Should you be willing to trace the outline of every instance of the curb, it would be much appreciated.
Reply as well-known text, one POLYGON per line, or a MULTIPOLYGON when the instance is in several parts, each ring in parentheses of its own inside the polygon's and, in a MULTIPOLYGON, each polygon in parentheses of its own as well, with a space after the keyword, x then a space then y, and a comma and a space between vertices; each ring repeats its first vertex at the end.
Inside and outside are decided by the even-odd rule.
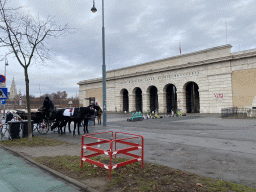
POLYGON ((27 156, 13 150, 8 147, 4 146, 0 144, 0 148, 1 147, 23 158, 28 161, 44 170, 49 172, 54 175, 72 184, 84 190, 86 191, 84 192, 98 192, 98 191, 78 181, 74 179, 60 173, 46 166, 36 162, 32 159, 28 157, 27 156))

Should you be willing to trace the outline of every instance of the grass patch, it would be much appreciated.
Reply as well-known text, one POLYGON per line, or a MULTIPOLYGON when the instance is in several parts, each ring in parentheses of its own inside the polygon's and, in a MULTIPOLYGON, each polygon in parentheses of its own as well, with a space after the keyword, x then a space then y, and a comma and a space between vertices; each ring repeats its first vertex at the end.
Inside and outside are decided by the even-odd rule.
POLYGON ((15 146, 26 146, 31 147, 48 146, 56 146, 61 145, 65 143, 66 144, 72 144, 61 140, 45 138, 45 137, 36 136, 32 138, 32 142, 30 142, 29 143, 28 138, 24 138, 16 139, 12 140, 0 141, 0 145, 1 144, 8 147, 15 146))
MULTIPOLYGON (((137 162, 129 165, 112 170, 112 180, 107 182, 103 191, 105 192, 114 190, 127 192, 132 191, 159 192, 181 191, 216 192, 221 192, 219 191, 232 192, 234 191, 239 192, 256 192, 256 188, 254 188, 229 182, 223 180, 219 180, 201 176, 196 174, 185 172, 180 170, 176 170, 166 166, 162 166, 151 163, 144 163, 144 169, 141 168, 141 163, 137 162)), ((109 170, 94 166, 94 165, 84 162, 82 169, 80 166, 81 160, 80 156, 58 156, 54 157, 42 157, 34 158, 34 160, 51 168, 63 174, 82 182, 86 179, 108 179, 109 175, 109 170)), ((93 157, 93 160, 102 162, 109 165, 108 157, 93 157)), ((113 159, 112 164, 119 163, 128 160, 124 158, 113 159)))
POLYGON ((230 182, 222 180, 217 180, 216 182, 212 184, 210 188, 212 192, 213 191, 227 191, 227 189, 232 190, 230 191, 241 192, 254 192, 256 191, 255 187, 254 189, 250 187, 243 185, 237 184, 230 182))

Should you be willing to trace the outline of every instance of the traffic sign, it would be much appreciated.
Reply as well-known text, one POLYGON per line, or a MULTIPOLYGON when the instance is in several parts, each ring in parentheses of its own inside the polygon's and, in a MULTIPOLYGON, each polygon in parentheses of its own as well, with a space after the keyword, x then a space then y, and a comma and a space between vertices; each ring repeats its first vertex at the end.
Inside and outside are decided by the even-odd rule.
POLYGON ((5 76, 4 75, 0 75, 0 83, 4 83, 6 80, 5 76))
POLYGON ((7 99, 8 98, 7 89, 8 88, 0 88, 0 99, 7 99))
POLYGON ((1 104, 4 105, 6 101, 5 99, 1 99, 1 104))

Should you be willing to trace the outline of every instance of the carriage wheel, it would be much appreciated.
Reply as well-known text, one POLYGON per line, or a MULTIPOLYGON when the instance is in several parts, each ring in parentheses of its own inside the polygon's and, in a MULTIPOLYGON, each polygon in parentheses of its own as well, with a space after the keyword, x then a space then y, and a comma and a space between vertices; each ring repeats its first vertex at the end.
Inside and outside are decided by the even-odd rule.
POLYGON ((37 124, 37 129, 39 133, 43 135, 47 133, 49 131, 50 123, 45 123, 45 121, 41 122, 37 124))

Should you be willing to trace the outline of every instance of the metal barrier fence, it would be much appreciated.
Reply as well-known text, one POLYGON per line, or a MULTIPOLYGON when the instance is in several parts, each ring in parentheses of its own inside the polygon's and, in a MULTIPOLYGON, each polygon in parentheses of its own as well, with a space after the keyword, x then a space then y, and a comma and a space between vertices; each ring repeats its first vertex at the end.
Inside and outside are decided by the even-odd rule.
POLYGON ((111 170, 120 167, 136 162, 141 161, 142 168, 143 168, 144 156, 144 138, 140 135, 133 134, 129 133, 119 132, 115 132, 115 139, 113 139, 113 132, 111 131, 106 131, 108 132, 103 132, 91 134, 84 135, 82 136, 81 147, 81 168, 83 167, 83 163, 84 161, 106 169, 109 169, 109 180, 111 180, 111 170), (123 154, 135 158, 123 162, 112 165, 111 162, 113 155, 115 155, 115 159, 117 154, 123 154), (105 155, 109 156, 109 165, 90 159, 92 157, 98 156, 99 155, 105 155), (110 146, 109 150, 105 150, 93 147, 91 146, 103 144, 109 142, 110 146), (106 133, 111 133, 112 135, 111 139, 106 139, 95 137, 92 136, 96 135, 103 134, 106 133), (116 143, 119 143, 132 146, 127 148, 117 150, 116 143), (89 138, 97 140, 97 142, 90 143, 86 144, 84 144, 84 140, 85 138, 89 138), (117 139, 117 134, 122 134, 131 135, 132 137, 117 139), (141 144, 134 143, 127 140, 131 139, 134 139, 137 138, 141 138, 141 144), (92 151, 97 153, 84 156, 84 149, 92 151), (129 153, 129 152, 137 150, 141 150, 141 156, 129 153), (115 144, 115 151, 113 151, 113 141, 115 144))
POLYGON ((249 110, 248 108, 242 108, 232 107, 230 108, 225 108, 221 109, 221 117, 247 117, 247 114, 249 110))

